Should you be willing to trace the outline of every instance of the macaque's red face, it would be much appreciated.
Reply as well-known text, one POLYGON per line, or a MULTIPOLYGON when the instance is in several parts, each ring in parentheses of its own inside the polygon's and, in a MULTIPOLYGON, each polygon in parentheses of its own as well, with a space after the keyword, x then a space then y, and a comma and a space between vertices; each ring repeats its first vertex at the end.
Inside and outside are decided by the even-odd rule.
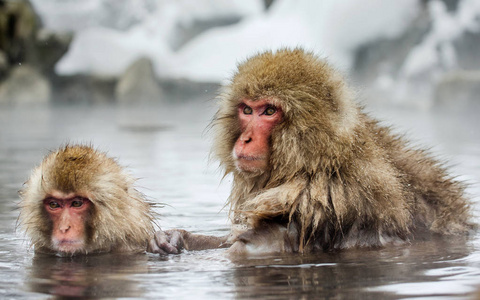
POLYGON ((270 142, 270 138, 273 128, 282 120, 283 114, 280 107, 274 106, 271 101, 264 99, 254 101, 246 99, 238 106, 238 113, 240 124, 241 134, 234 146, 233 155, 236 167, 241 171, 248 172, 263 171, 267 170, 271 150, 270 142))
POLYGON ((53 250, 61 252, 72 253, 78 252, 85 248, 86 244, 86 225, 89 217, 92 204, 88 199, 74 195, 66 195, 63 197, 49 197, 44 200, 44 207, 52 222, 52 233, 51 238, 53 250))

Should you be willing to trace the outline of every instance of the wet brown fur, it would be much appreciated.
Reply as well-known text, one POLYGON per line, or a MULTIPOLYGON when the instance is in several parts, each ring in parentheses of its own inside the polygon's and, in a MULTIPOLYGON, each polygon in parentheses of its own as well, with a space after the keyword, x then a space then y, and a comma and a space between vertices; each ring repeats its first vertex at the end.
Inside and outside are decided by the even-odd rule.
POLYGON ((154 233, 153 220, 151 206, 145 199, 144 195, 136 190, 134 186, 135 179, 121 168, 115 160, 109 157, 104 153, 82 145, 68 145, 47 155, 39 166, 33 170, 30 178, 25 184, 20 193, 21 198, 19 224, 30 239, 36 250, 47 251, 52 250, 51 241, 52 225, 44 209, 43 200, 55 191, 59 191, 66 194, 73 193, 87 198, 94 204, 87 226, 87 239, 84 254, 100 252, 136 252, 145 250, 148 241, 154 233))
POLYGON ((324 61, 312 54, 299 49, 285 49, 275 52, 268 51, 257 55, 240 64, 230 83, 220 98, 219 109, 212 123, 215 133, 213 156, 218 159, 226 174, 233 174, 233 186, 229 200, 236 224, 246 217, 252 229, 259 230, 267 222, 295 225, 299 233, 299 251, 338 249, 359 246, 380 246, 393 241, 406 241, 413 237, 412 233, 423 231, 445 234, 465 233, 471 229, 469 205, 464 195, 464 185, 450 177, 441 165, 424 151, 408 147, 404 139, 391 133, 389 128, 383 127, 363 112, 354 101, 354 95, 345 84, 343 78, 324 61), (271 139, 271 156, 268 171, 251 174, 236 170, 232 156, 232 149, 240 133, 237 107, 243 99, 257 100, 266 98, 280 106, 284 114, 283 121, 274 129, 271 139))

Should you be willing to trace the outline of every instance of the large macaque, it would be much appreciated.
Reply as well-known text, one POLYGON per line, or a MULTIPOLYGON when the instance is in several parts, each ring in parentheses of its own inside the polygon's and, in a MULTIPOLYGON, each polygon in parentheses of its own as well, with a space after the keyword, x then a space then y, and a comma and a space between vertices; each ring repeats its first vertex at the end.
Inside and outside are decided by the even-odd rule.
POLYGON ((114 159, 108 157, 103 153, 86 146, 67 146, 45 156, 40 166, 36 167, 20 193, 21 198, 19 223, 35 247, 35 251, 65 255, 72 255, 105 252, 138 252, 145 251, 148 241, 154 231, 151 207, 143 195, 134 188, 135 179, 123 170, 114 159))
MULTIPOLYGON (((355 247, 378 247, 394 242, 404 242, 414 239, 417 234, 465 234, 474 227, 470 222, 469 204, 464 195, 464 185, 448 175, 443 167, 423 150, 409 148, 403 138, 395 135, 364 113, 354 101, 354 95, 346 86, 343 78, 325 62, 314 55, 299 49, 291 50, 286 49, 275 52, 266 52, 255 56, 240 65, 225 93, 220 98, 220 106, 212 125, 216 131, 213 153, 227 174, 233 174, 233 184, 229 202, 234 223, 248 225, 243 233, 232 235, 228 241, 233 244, 229 251, 235 253, 327 251, 355 247)), ((187 233, 170 231, 166 234, 159 231, 155 237, 157 246, 164 249, 168 246, 183 247, 182 238, 187 233), (173 240, 168 237, 173 235, 177 237, 173 240)), ((205 238, 198 235, 197 240, 205 238)))

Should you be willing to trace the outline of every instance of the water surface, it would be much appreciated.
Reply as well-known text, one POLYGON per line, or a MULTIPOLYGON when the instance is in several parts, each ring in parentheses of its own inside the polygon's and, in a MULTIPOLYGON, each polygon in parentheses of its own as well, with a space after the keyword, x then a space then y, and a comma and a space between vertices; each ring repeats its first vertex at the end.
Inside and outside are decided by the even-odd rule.
MULTIPOLYGON (((183 228, 196 233, 222 235, 229 231, 227 210, 223 208, 232 180, 228 177, 221 181, 222 176, 215 163, 209 163, 208 155, 211 139, 206 127, 213 114, 212 103, 199 100, 180 104, 140 110, 130 108, 77 106, 61 106, 38 108, 0 108, 0 299, 38 299, 56 296, 77 296, 93 298, 132 298, 220 299, 258 297, 264 299, 288 298, 292 299, 313 298, 337 299, 368 298, 397 299, 401 298, 470 299, 480 298, 480 235, 421 241, 379 249, 355 250, 332 253, 255 256, 231 260, 220 250, 197 251, 162 257, 153 254, 125 255, 104 254, 85 257, 63 258, 34 254, 26 238, 16 228, 18 192, 30 171, 48 152, 68 142, 90 143, 114 156, 138 178, 139 189, 151 199, 166 206, 157 208, 159 225, 164 229, 183 228)), ((453 173, 471 184, 468 191, 476 203, 480 196, 480 121, 477 112, 448 112, 416 111, 394 108, 369 109, 387 124, 394 124, 397 132, 407 132, 416 144, 428 146, 443 159, 448 159, 453 173)))

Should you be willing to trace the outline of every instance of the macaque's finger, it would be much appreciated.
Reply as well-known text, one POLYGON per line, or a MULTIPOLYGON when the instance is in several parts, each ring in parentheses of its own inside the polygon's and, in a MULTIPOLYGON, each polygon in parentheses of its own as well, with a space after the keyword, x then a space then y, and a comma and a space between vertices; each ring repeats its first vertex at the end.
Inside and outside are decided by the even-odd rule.
POLYGON ((155 238, 154 238, 150 240, 147 246, 147 252, 153 253, 157 253, 163 255, 167 255, 168 253, 163 250, 159 247, 158 246, 156 242, 155 238))
POLYGON ((182 249, 184 245, 183 244, 183 240, 182 233, 178 231, 172 231, 168 233, 170 237, 170 245, 171 245, 177 249, 182 249))
POLYGON ((154 236, 154 240, 156 244, 160 249, 169 254, 178 254, 180 250, 170 244, 167 235, 162 231, 157 231, 154 236))

